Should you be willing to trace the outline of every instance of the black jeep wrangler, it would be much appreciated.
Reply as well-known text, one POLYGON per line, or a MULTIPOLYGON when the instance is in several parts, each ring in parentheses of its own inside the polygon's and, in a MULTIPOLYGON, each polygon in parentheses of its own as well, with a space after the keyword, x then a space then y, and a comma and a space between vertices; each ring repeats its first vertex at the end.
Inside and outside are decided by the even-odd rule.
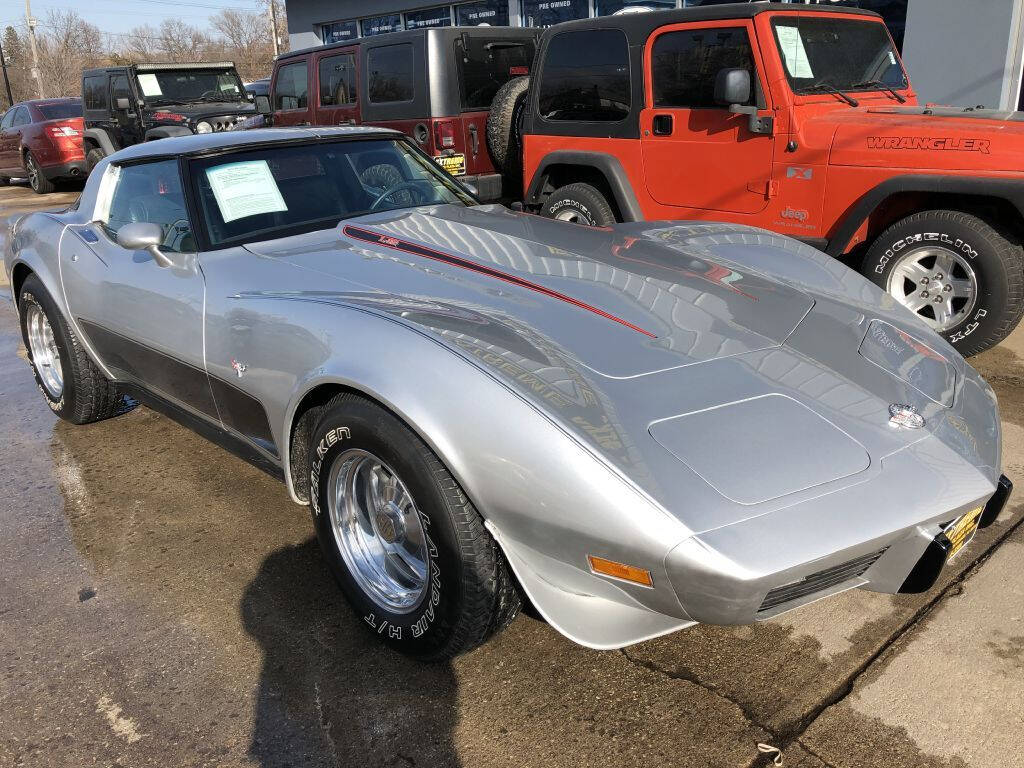
POLYGON ((84 121, 83 146, 89 171, 105 156, 127 146, 164 137, 229 130, 255 112, 252 97, 246 90, 232 62, 201 63, 140 64, 83 71, 83 95, 84 121))

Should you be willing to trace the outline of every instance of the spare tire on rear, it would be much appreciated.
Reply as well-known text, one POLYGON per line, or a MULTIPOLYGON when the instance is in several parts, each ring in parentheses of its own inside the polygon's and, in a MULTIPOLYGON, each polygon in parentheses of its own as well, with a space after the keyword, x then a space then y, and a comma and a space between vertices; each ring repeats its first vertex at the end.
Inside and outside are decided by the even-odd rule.
POLYGON ((521 172, 521 144, 519 134, 519 118, 525 105, 530 78, 524 76, 511 79, 498 90, 492 102, 486 125, 486 140, 491 157, 496 169, 509 176, 515 176, 521 172))

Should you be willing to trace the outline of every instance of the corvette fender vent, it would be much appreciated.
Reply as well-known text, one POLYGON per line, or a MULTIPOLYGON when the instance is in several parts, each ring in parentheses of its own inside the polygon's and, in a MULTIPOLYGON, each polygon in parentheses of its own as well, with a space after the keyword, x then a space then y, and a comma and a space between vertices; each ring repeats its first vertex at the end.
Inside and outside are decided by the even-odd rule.
POLYGON ((885 552, 887 547, 877 551, 829 568, 810 574, 799 581, 777 587, 769 591, 759 608, 758 613, 768 611, 786 603, 792 602, 829 589, 864 574, 885 552))

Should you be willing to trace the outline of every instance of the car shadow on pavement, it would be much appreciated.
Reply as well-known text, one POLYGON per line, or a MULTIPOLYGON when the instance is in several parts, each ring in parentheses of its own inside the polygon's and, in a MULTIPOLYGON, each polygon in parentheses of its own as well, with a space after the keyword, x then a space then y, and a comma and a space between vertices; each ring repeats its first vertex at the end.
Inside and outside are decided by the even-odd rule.
POLYGON ((379 645, 345 603, 322 561, 315 538, 301 544, 280 548, 265 559, 256 577, 248 584, 240 605, 245 630, 258 642, 264 654, 249 754, 266 768, 317 765, 360 766, 459 766, 452 742, 452 732, 456 719, 456 680, 448 663, 427 665, 412 661, 379 645))

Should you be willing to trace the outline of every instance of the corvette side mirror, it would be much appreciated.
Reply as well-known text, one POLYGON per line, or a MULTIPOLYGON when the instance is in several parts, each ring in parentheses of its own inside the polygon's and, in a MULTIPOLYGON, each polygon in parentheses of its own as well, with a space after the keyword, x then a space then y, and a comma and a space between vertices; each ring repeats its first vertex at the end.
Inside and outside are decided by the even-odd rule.
POLYGON ((173 260, 159 249, 163 241, 163 231, 160 225, 147 222, 136 222, 122 226, 117 232, 117 241, 120 246, 128 250, 147 250, 153 257, 155 262, 162 267, 168 267, 173 266, 173 260))

